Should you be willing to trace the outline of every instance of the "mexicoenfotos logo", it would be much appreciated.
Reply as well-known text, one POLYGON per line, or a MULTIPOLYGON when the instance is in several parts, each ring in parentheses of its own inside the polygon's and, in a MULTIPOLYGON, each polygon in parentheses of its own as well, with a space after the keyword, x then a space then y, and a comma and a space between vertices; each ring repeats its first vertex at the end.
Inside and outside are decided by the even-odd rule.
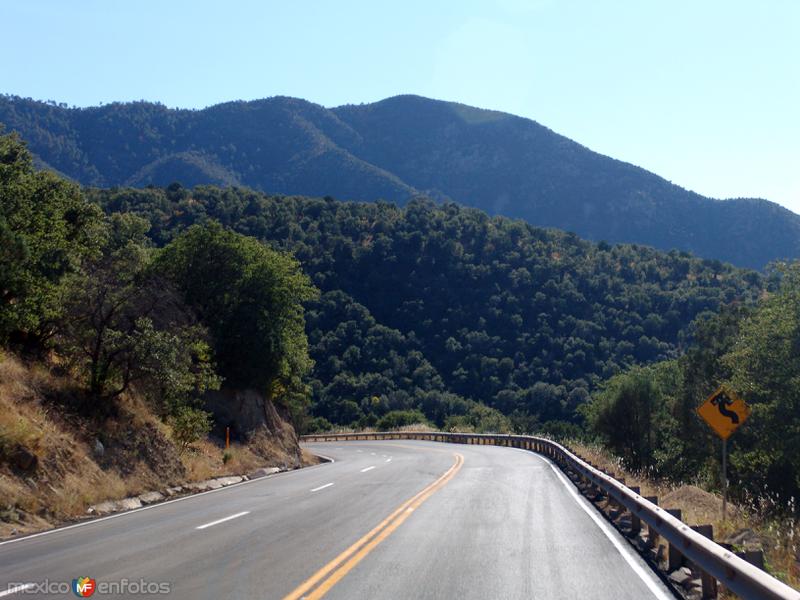
POLYGON ((75 595, 79 597, 89 597, 93 595, 96 590, 96 580, 89 577, 80 577, 72 580, 72 589, 75 595))
POLYGON ((148 581, 144 579, 133 579, 123 578, 118 580, 100 581, 87 576, 82 576, 69 581, 54 581, 47 579, 38 582, 8 583, 6 590, 0 590, 0 597, 12 594, 45 596, 46 595, 57 595, 62 597, 72 591, 75 596, 84 598, 93 596, 98 597, 109 595, 128 597, 171 594, 172 588, 172 583, 164 581, 148 581))

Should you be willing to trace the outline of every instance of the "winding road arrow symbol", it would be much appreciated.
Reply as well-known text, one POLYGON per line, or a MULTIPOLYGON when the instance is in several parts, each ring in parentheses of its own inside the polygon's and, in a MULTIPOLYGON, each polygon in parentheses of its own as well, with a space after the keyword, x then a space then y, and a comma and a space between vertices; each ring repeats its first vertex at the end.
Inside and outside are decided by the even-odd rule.
POLYGON ((732 423, 739 424, 739 417, 737 413, 728 409, 727 407, 733 404, 733 400, 722 394, 713 399, 711 402, 716 406, 722 415, 731 419, 732 423))

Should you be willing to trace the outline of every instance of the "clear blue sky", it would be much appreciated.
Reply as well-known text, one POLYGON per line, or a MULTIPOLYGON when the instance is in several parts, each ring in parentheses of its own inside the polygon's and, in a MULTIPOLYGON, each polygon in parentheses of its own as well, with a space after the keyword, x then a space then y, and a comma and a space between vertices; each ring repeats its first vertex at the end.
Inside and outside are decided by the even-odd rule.
POLYGON ((330 106, 373 101, 401 93, 412 93, 501 110, 529 117, 599 152, 637 164, 683 186, 713 197, 753 196, 769 198, 800 213, 800 0, 586 0, 402 1, 305 0, 218 1, 1 0, 0 92, 83 106, 118 100, 148 99, 176 107, 202 107, 227 100, 292 95, 330 106))

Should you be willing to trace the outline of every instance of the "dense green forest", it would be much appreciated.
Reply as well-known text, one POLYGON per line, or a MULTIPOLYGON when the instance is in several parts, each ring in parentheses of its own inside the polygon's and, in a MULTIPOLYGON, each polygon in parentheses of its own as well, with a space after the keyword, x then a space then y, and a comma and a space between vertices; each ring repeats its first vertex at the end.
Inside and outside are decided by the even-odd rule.
POLYGON ((695 414, 696 407, 717 386, 725 384, 742 395, 752 408, 751 418, 727 441, 730 452, 729 479, 738 498, 769 498, 795 510, 794 501, 800 494, 800 365, 797 358, 800 347, 800 263, 775 267, 772 290, 756 306, 732 305, 695 322, 692 346, 679 358, 643 367, 633 367, 611 378, 584 408, 590 431, 595 433, 633 468, 645 469, 656 475, 677 480, 696 480, 716 486, 720 484, 720 441, 695 414))
POLYGON ((196 187, 190 190, 175 184, 167 188, 91 190, 88 196, 109 214, 131 213, 148 219, 153 242, 163 246, 191 225, 215 221, 295 255, 322 295, 308 306, 308 336, 315 367, 311 378, 313 415, 339 425, 368 425, 391 411, 419 410, 438 427, 467 422, 478 428, 509 427, 521 431, 573 428, 582 418, 575 410, 585 402, 598 382, 630 366, 675 358, 686 344, 688 324, 698 316, 732 302, 751 303, 761 292, 763 281, 757 273, 735 269, 718 261, 700 260, 680 252, 662 253, 646 247, 588 243, 571 234, 539 228, 453 204, 416 200, 403 209, 387 203, 341 203, 334 200, 271 196, 239 188, 196 187))
POLYGON ((760 270, 771 260, 800 257, 800 217, 774 203, 755 199, 713 200, 684 189, 638 167, 597 154, 531 120, 499 112, 414 96, 399 96, 371 104, 326 108, 300 99, 279 97, 247 102, 230 102, 198 110, 171 109, 159 104, 139 102, 80 108, 10 96, 0 96, 0 124, 21 134, 40 163, 85 185, 97 187, 165 185, 177 180, 188 186, 207 184, 246 186, 273 194, 327 195, 361 201, 387 200, 402 204, 421 194, 478 208, 490 214, 521 218, 534 225, 573 231, 585 239, 640 243, 666 250, 674 248, 760 270))
POLYGON ((73 373, 82 384, 83 392, 70 409, 93 415, 113 414, 119 396, 135 388, 159 415, 173 421, 173 431, 184 442, 206 433, 210 424, 202 402, 204 391, 225 385, 236 388, 252 387, 263 391, 290 415, 300 418, 306 413, 309 395, 306 377, 311 367, 306 337, 303 304, 316 297, 316 291, 293 257, 213 223, 191 226, 159 250, 147 236, 149 221, 130 213, 103 214, 97 205, 89 202, 78 186, 45 171, 35 171, 30 154, 15 136, 0 136, 0 347, 10 347, 26 355, 43 357, 55 351, 59 367, 73 373))

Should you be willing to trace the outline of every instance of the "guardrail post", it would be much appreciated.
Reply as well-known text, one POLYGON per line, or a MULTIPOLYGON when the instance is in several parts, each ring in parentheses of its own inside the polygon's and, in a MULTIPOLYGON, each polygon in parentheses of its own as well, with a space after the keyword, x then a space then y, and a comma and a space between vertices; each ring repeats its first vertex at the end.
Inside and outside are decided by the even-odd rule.
MULTIPOLYGON (((641 530, 641 521, 638 515, 635 511, 630 511, 630 537, 637 537, 641 530)), ((630 490, 636 494, 640 494, 640 486, 630 486, 630 490)))
MULTIPOLYGON (((658 541, 659 535, 649 523, 648 525, 647 540, 647 546, 654 549, 658 541)), ((644 499, 655 505, 658 505, 658 496, 648 496, 644 499)))
MULTIPOLYGON (((668 552, 668 574, 676 570, 682 566, 684 557, 676 545, 670 542, 668 552)), ((680 520, 682 517, 682 513, 680 509, 666 509, 666 512, 671 515, 680 520)))
MULTIPOLYGON (((715 578, 704 571, 697 565, 696 565, 701 572, 702 598, 703 600, 712 599, 716 599, 718 595, 717 582, 715 578)), ((692 529, 696 531, 705 537, 713 541, 713 526, 709 524, 705 525, 692 526, 692 529)))
MULTIPOLYGON (((615 497, 613 495, 609 494, 608 498, 611 515, 612 520, 616 520, 618 518, 624 513, 625 509, 624 505, 615 497)), ((617 481, 624 485, 625 483, 625 479, 620 477, 617 481)), ((615 477, 612 473, 611 478, 615 477)))
POLYGON ((759 549, 755 550, 746 550, 742 552, 736 553, 740 558, 764 571, 764 560, 763 551, 759 549))

